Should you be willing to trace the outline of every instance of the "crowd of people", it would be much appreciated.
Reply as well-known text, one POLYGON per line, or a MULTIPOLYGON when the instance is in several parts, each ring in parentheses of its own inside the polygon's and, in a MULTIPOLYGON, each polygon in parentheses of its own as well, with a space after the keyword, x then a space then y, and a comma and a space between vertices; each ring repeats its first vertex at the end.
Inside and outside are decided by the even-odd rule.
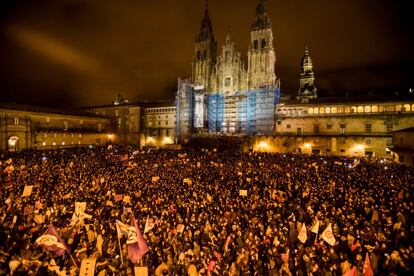
POLYGON ((367 255, 375 275, 409 275, 413 268, 413 225, 414 212, 413 199, 414 173, 413 169, 382 159, 373 159, 295 154, 249 153, 223 152, 203 149, 199 151, 186 150, 172 151, 157 149, 142 150, 124 146, 68 149, 55 151, 26 151, 18 153, 5 153, 1 156, 0 197, 0 275, 77 275, 82 259, 89 257, 96 258, 96 275, 133 275, 133 266, 147 266, 150 275, 343 275, 354 268, 362 275, 367 255), (150 250, 136 264, 128 261, 125 237, 117 239, 116 220, 129 224, 129 210, 134 215, 142 232, 149 220, 154 226, 143 234, 150 250), (70 248, 70 254, 57 257, 34 243, 50 225, 54 226, 70 248), (86 202, 85 213, 89 215, 83 224, 74 226, 71 222, 76 202, 86 202), (326 242, 320 235, 331 223, 335 240, 333 245, 326 242), (308 233, 305 243, 297 238, 304 224, 308 233), (26 185, 34 185, 30 196, 21 196, 26 185), (311 229, 317 222, 320 228, 314 233, 311 229))

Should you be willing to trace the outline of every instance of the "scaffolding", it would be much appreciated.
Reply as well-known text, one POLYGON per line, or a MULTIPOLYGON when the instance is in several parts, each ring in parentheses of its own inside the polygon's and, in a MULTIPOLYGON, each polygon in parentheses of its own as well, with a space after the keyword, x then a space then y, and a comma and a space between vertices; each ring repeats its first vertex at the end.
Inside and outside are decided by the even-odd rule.
POLYGON ((233 94, 226 94, 218 92, 207 95, 203 91, 199 91, 191 84, 187 81, 183 81, 179 80, 179 87, 176 98, 177 112, 177 134, 180 136, 188 136, 193 132, 206 126, 210 133, 221 133, 255 135, 268 135, 273 134, 275 118, 275 107, 279 103, 280 95, 280 83, 273 87, 265 87, 253 90, 244 91, 240 91, 233 94), (199 111, 195 110, 197 105, 199 111), (206 106, 203 108, 199 105, 206 106))
POLYGON ((223 95, 218 93, 213 93, 215 94, 210 94, 208 97, 208 130, 211 132, 221 132, 223 127, 224 117, 224 97, 223 95))
POLYGON ((180 140, 181 139, 189 136, 192 131, 194 123, 194 92, 192 86, 188 80, 182 80, 178 79, 178 90, 176 96, 176 134, 180 140))

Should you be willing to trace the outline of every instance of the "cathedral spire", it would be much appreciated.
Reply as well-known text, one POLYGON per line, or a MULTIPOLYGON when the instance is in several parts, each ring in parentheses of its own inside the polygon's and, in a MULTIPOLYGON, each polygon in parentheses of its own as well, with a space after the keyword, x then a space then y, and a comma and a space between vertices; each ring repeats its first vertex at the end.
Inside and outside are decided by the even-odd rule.
POLYGON ((306 46, 305 48, 304 55, 301 61, 300 83, 300 87, 299 89, 297 98, 301 100, 304 102, 308 101, 309 99, 313 99, 317 98, 317 89, 314 84, 314 79, 313 66, 312 61, 310 57, 308 47, 306 46))
POLYGON ((301 62, 301 73, 309 73, 313 74, 313 68, 312 61, 309 55, 308 47, 306 46, 305 45, 305 50, 304 55, 301 62))
POLYGON ((214 41, 214 36, 213 32, 212 23, 209 14, 208 5, 208 1, 206 0, 205 5, 204 17, 201 24, 200 32, 196 39, 196 42, 206 41, 212 38, 213 38, 214 41))
POLYGON ((271 21, 269 17, 267 15, 267 8, 266 1, 264 0, 260 0, 260 1, 256 9, 256 13, 254 23, 253 21, 252 28, 253 30, 266 29, 271 28, 271 21))

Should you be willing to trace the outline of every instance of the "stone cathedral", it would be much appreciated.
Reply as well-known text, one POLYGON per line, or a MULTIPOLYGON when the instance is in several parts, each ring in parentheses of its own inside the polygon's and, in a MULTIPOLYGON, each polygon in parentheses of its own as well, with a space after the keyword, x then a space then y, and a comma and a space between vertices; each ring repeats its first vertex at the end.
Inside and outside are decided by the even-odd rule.
POLYGON ((229 32, 226 36, 222 49, 218 49, 207 4, 199 33, 196 37, 192 67, 192 77, 187 80, 179 80, 176 100, 177 104, 177 130, 179 135, 188 135, 199 132, 240 134, 244 135, 273 133, 275 105, 278 101, 280 93, 280 82, 275 73, 275 67, 276 57, 273 45, 273 34, 270 19, 267 14, 266 4, 263 0, 258 3, 250 32, 250 43, 247 55, 247 69, 240 54, 237 50, 229 32))

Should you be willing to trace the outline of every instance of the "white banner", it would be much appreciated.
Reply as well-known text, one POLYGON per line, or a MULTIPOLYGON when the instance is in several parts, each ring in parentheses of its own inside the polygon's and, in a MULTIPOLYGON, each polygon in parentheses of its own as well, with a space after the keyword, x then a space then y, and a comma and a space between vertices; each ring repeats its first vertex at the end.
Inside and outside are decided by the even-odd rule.
POLYGON ((82 260, 80 271, 80 276, 94 276, 95 271, 96 259, 97 258, 86 258, 82 260))

